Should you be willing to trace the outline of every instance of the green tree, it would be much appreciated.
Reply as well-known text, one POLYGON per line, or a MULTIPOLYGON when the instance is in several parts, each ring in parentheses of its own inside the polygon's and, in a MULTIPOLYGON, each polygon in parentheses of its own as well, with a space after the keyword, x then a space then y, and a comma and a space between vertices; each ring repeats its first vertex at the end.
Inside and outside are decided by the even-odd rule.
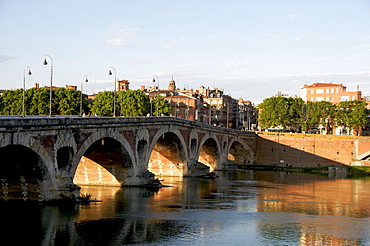
POLYGON ((92 114, 94 115, 101 116, 113 116, 113 111, 114 93, 111 91, 106 91, 99 93, 89 106, 92 114))
POLYGON ((127 91, 120 91, 117 95, 117 102, 116 107, 117 105, 116 111, 122 116, 146 116, 149 112, 150 114, 150 102, 149 98, 145 93, 140 90, 129 90, 127 91))
POLYGON ((162 96, 160 95, 158 95, 152 99, 152 109, 153 115, 158 116, 170 116, 172 111, 172 107, 168 101, 162 96))
POLYGON ((353 131, 354 129, 354 134, 357 134, 362 131, 362 128, 366 125, 368 121, 367 120, 368 111, 366 108, 366 102, 362 101, 344 101, 339 103, 338 107, 337 116, 337 124, 349 128, 349 132, 353 131))
POLYGON ((54 90, 53 89, 54 106, 53 110, 53 114, 58 115, 78 115, 80 110, 80 102, 81 100, 80 95, 80 91, 78 91, 71 89, 62 88, 58 88, 54 90))
POLYGON ((272 97, 264 99, 262 103, 258 105, 258 107, 260 111, 258 119, 260 127, 264 127, 268 128, 271 127, 275 127, 281 125, 282 125, 282 113, 279 109, 278 105, 282 105, 284 100, 283 97, 272 97))
POLYGON ((304 115, 305 105, 304 101, 300 98, 296 98, 288 97, 290 98, 286 98, 287 106, 287 126, 294 129, 299 129, 301 128, 304 121, 304 115))
POLYGON ((328 134, 331 132, 335 124, 336 120, 336 112, 337 106, 331 103, 332 102, 323 101, 319 101, 317 102, 307 102, 306 111, 306 122, 305 120, 306 125, 305 130, 309 129, 316 128, 320 126, 325 126, 328 134))
POLYGON ((32 95, 31 104, 28 112, 29 112, 30 115, 47 115, 49 114, 49 110, 50 104, 49 106, 50 100, 50 90, 46 88, 42 88, 36 89, 34 87, 32 95))
POLYGON ((3 114, 4 106, 3 98, 1 94, 0 96, 0 115, 3 114))
POLYGON ((303 122, 304 103, 302 99, 298 98, 287 98, 279 96, 277 97, 272 97, 264 99, 262 103, 258 107, 260 111, 259 117, 259 121, 260 125, 267 128, 271 127, 275 127, 279 126, 285 128, 289 127, 296 128, 300 127, 303 122))
POLYGON ((22 107, 23 89, 18 89, 16 90, 6 90, 3 94, 2 99, 3 97, 3 114, 6 115, 21 115, 22 113, 22 107))

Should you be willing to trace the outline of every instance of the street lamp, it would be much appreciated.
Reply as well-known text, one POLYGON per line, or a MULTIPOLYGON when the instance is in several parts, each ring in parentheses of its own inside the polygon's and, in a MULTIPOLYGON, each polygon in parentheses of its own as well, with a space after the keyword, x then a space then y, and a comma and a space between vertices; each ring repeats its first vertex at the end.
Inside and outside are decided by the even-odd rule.
POLYGON ((157 116, 159 116, 159 110, 158 112, 159 108, 159 77, 157 75, 153 75, 153 79, 152 82, 155 83, 156 81, 158 86, 157 90, 158 88, 157 103, 157 111, 156 109, 157 113, 157 116), (157 78, 157 81, 156 80, 155 78, 157 78))
POLYGON ((52 113, 52 87, 53 71, 53 61, 52 57, 46 54, 45 53, 45 58, 43 64, 45 66, 49 65, 48 64, 46 57, 48 57, 50 60, 51 73, 50 86, 50 97, 49 102, 50 100, 49 105, 50 103, 49 108, 49 117, 51 117, 52 113))
POLYGON ((24 118, 25 114, 25 92, 26 76, 26 70, 28 70, 28 76, 31 76, 32 74, 30 68, 31 67, 29 67, 25 69, 23 75, 23 92, 22 107, 22 115, 24 118))
POLYGON ((82 116, 82 112, 83 100, 83 84, 84 78, 86 78, 85 81, 87 84, 88 80, 87 75, 84 75, 81 81, 81 95, 80 110, 80 116, 82 116))
POLYGON ((116 108, 115 103, 116 105, 116 72, 115 68, 110 66, 111 70, 110 68, 108 74, 109 76, 113 74, 112 73, 111 69, 115 70, 114 71, 114 95, 113 110, 113 117, 115 117, 115 112, 116 108))

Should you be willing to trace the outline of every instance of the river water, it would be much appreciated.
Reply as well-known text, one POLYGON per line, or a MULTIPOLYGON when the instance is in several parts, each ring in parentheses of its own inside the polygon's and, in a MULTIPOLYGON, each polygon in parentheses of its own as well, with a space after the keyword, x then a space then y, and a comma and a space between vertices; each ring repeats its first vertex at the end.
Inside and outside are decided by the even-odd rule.
POLYGON ((88 193, 101 202, 94 202, 87 205, 72 204, 58 205, 43 205, 24 202, 2 202, 0 213, 2 225, 0 233, 3 242, 12 242, 8 245, 186 245, 370 245, 370 178, 357 178, 351 179, 300 173, 257 171, 234 171, 232 172, 218 172, 219 178, 212 180, 192 178, 177 178, 163 177, 163 184, 170 186, 153 191, 141 188, 82 187, 81 194, 88 193))

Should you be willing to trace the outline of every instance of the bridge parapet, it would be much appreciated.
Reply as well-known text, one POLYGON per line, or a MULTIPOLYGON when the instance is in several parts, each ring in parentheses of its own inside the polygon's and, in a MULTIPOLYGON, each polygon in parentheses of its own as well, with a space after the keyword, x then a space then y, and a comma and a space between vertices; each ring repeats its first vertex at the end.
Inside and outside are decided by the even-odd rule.
POLYGON ((191 127, 197 127, 215 132, 217 132, 235 135, 256 136, 255 132, 247 131, 242 131, 210 125, 204 123, 173 117, 87 117, 71 116, 35 117, 34 116, 28 117, 18 117, 14 116, 12 117, 0 117, 0 131, 23 129, 27 130, 46 129, 50 129, 58 127, 63 128, 73 128, 74 126, 87 127, 111 127, 134 126, 157 125, 169 124, 173 125, 191 127))

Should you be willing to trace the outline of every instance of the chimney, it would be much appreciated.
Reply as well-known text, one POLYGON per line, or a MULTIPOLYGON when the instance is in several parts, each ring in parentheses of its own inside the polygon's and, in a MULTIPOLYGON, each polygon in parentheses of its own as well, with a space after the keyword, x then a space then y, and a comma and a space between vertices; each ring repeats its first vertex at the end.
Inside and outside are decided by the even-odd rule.
POLYGON ((34 88, 39 89, 39 83, 34 83, 34 88))
POLYGON ((140 89, 141 91, 145 91, 145 85, 141 85, 140 89))

